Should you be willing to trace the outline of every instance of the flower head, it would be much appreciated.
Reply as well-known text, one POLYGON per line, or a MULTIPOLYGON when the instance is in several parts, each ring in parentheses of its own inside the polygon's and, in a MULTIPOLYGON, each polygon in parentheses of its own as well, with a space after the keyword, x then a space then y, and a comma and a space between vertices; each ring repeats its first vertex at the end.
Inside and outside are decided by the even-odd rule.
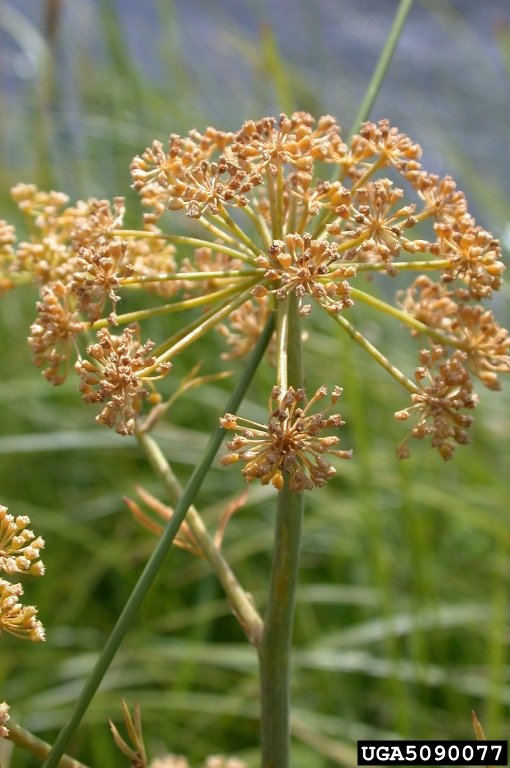
POLYGON ((28 343, 32 352, 32 361, 36 368, 46 366, 42 375, 55 386, 62 384, 66 378, 70 346, 75 343, 76 336, 85 329, 85 323, 80 320, 78 314, 72 307, 72 303, 68 288, 61 282, 57 281, 51 285, 43 286, 41 290, 41 301, 37 303, 38 318, 30 327, 31 334, 28 338, 28 343))
POLYGON ((45 636, 44 629, 40 621, 35 618, 37 614, 37 609, 33 606, 24 606, 18 603, 18 598, 23 595, 23 590, 21 584, 12 584, 0 578, 0 638, 4 630, 10 634, 21 639, 28 639, 35 642, 45 640, 45 636))
POLYGON ((7 513, 8 509, 0 504, 0 569, 9 575, 22 572, 41 577, 45 571, 43 563, 39 560, 40 550, 44 548, 44 540, 40 537, 35 537, 33 532, 26 527, 30 524, 30 519, 25 516, 19 516, 15 518, 7 513))
POLYGON ((338 428, 344 424, 339 414, 325 415, 336 402, 342 391, 337 386, 333 391, 330 404, 324 411, 312 414, 308 412, 315 403, 327 396, 327 387, 321 387, 303 409, 297 405, 306 399, 306 393, 304 389, 282 391, 281 387, 273 387, 269 403, 270 418, 266 426, 227 413, 220 421, 221 426, 230 430, 242 430, 227 446, 232 453, 225 455, 220 462, 225 466, 240 459, 247 462, 243 470, 244 477, 249 483, 258 477, 264 486, 270 482, 279 490, 283 487, 283 472, 290 474, 290 489, 300 492, 322 486, 337 473, 324 456, 325 452, 341 458, 350 458, 353 451, 334 449, 341 439, 335 436, 320 437, 320 433, 326 428, 338 428))
POLYGON ((141 407, 142 400, 148 397, 150 393, 145 387, 145 382, 161 378, 167 374, 171 367, 170 362, 155 366, 156 358, 148 355, 155 344, 148 340, 142 347, 135 341, 133 329, 128 328, 119 336, 112 336, 108 329, 101 329, 97 334, 98 342, 88 347, 87 351, 94 361, 79 360, 75 367, 81 378, 80 391, 84 393, 82 399, 87 403, 108 402, 95 420, 112 428, 116 424, 116 432, 122 435, 134 434, 135 416, 141 407), (156 370, 160 375, 150 376, 156 370))
POLYGON ((116 324, 115 305, 121 299, 114 291, 120 285, 119 274, 122 268, 123 276, 130 277, 133 273, 134 269, 132 265, 123 263, 126 251, 126 242, 116 238, 110 241, 100 237, 97 248, 81 248, 77 258, 77 267, 82 270, 74 273, 70 288, 71 292, 77 296, 79 310, 87 315, 89 323, 94 323, 102 314, 108 296, 112 303, 112 311, 109 318, 110 324, 116 324))
POLYGON ((423 349, 420 354, 422 365, 416 372, 416 379, 420 384, 422 392, 410 395, 413 405, 395 414, 396 420, 405 421, 415 410, 421 417, 409 434, 399 445, 397 451, 399 458, 407 458, 410 454, 406 439, 412 437, 422 440, 430 435, 432 447, 437 448, 444 460, 452 459, 456 444, 467 444, 471 440, 467 430, 474 421, 473 416, 459 413, 461 409, 472 410, 478 403, 478 397, 473 391, 472 378, 464 366, 467 354, 457 349, 449 359, 442 359, 445 351, 441 346, 434 346, 431 351, 423 349), (434 375, 436 364, 439 372, 434 375))

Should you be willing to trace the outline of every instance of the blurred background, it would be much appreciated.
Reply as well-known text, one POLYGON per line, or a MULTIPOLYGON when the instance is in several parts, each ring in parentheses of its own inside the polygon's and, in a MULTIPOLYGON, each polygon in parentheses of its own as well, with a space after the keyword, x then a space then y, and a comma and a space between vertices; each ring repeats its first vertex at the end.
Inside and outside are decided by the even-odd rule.
MULTIPOLYGON (((343 463, 327 489, 309 494, 295 630, 293 739, 295 768, 355 767, 357 738, 472 738, 470 712, 475 709, 489 738, 506 738, 509 732, 510 670, 507 664, 510 561, 510 386, 497 393, 483 391, 469 447, 460 447, 448 465, 426 444, 413 444, 411 460, 398 463, 394 448, 404 435, 392 412, 407 405, 407 394, 319 313, 313 313, 306 350, 309 388, 322 384, 314 373, 327 365, 331 382, 344 386, 342 446, 355 448, 355 459, 343 463)), ((24 228, 8 190, 19 181, 67 192, 72 198, 127 196, 129 225, 141 222, 140 206, 130 186, 129 161, 153 140, 211 125, 235 132, 244 120, 296 109, 337 116, 347 134, 398 8, 396 0, 72 0, 0 0, 0 216, 24 228)), ((121 496, 135 497, 134 481, 165 498, 134 442, 98 427, 77 393, 74 377, 55 390, 32 368, 26 339, 38 291, 23 287, 0 300, 0 404, 0 501, 14 514, 29 514, 35 533, 45 536, 47 575, 42 581, 24 579, 26 601, 36 603, 49 637, 38 646, 1 637, 0 699, 9 701, 13 718, 48 741, 54 739, 156 541, 131 518, 121 496)), ((194 767, 212 753, 234 754, 257 766, 257 662, 207 565, 174 548, 157 579, 72 744, 72 754, 91 766, 124 766, 127 760, 113 745, 106 718, 121 723, 120 700, 140 701, 149 754, 184 753, 194 767)), ((425 169, 457 178, 478 221, 510 247, 510 9, 506 0, 416 0, 371 117, 388 119, 422 145, 425 169)), ((262 608, 268 577, 275 494, 251 487, 249 501, 227 528, 225 554, 262 608)), ((185 483, 233 386, 229 379, 182 397, 156 436, 185 483)), ((416 347, 405 330, 367 315, 356 320, 360 329, 410 375, 415 367, 416 347)), ((244 489, 241 473, 213 467, 196 503, 213 529, 223 506, 244 489)), ((223 340, 212 334, 176 360, 167 394, 200 356, 208 372, 222 370, 223 340)), ((247 410, 262 420, 273 371, 264 366, 249 392, 247 410)), ((37 766, 39 761, 2 743, 1 768, 37 766)), ((509 286, 491 302, 499 322, 509 324, 509 286)), ((163 331, 149 324, 149 336, 158 342, 163 331)))

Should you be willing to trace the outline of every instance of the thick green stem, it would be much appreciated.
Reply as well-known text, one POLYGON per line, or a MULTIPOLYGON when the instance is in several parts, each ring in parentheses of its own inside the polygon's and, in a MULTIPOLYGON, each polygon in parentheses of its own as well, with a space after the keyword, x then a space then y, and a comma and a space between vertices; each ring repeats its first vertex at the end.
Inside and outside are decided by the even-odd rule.
MULTIPOLYGON (((288 768, 290 764, 290 663, 296 587, 298 579, 304 499, 303 494, 290 490, 288 477, 286 477, 283 488, 279 493, 268 601, 259 656, 261 683, 261 734, 262 768, 288 768)), ((296 388, 303 386, 303 373, 300 320, 296 295, 292 295, 279 305, 279 311, 288 323, 287 372, 287 384, 296 388)))
POLYGON ((268 604, 264 621, 264 629, 259 654, 261 685, 261 734, 262 768, 288 768, 290 762, 290 662, 296 588, 298 579, 304 499, 303 494, 289 489, 289 480, 286 476, 284 487, 279 494, 268 604))
MULTIPOLYGON (((56 768, 76 730, 113 659, 135 615, 150 587, 172 543, 212 464, 225 433, 224 429, 218 425, 214 430, 200 462, 195 469, 175 508, 174 513, 153 552, 128 601, 72 711, 71 715, 59 734, 43 768, 56 768)), ((244 370, 226 406, 226 412, 237 412, 272 335, 274 327, 274 317, 271 315, 244 370)))

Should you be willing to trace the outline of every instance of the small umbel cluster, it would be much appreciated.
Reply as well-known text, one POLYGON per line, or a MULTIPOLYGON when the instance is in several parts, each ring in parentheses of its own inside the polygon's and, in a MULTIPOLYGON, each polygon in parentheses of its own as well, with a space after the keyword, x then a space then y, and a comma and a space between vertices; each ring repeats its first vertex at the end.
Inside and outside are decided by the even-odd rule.
MULTIPOLYGON (((14 517, 8 514, 8 509, 0 505, 0 570, 8 575, 19 574, 28 574, 41 577, 44 573, 44 565, 39 559, 40 551, 44 546, 44 540, 40 537, 35 537, 33 532, 26 527, 30 524, 29 518, 25 516, 14 517)), ((19 638, 35 641, 41 641, 45 639, 44 629, 40 621, 36 620, 37 610, 34 606, 24 606, 19 603, 19 598, 24 594, 21 584, 13 584, 0 577, 0 638, 4 631, 19 638)))
POLYGON ((134 338, 134 329, 128 328, 119 336, 113 336, 108 329, 103 329, 98 332, 98 343, 87 347, 87 353, 93 358, 94 363, 87 360, 79 360, 75 367, 81 379, 80 390, 83 394, 82 399, 87 403, 108 402, 96 419, 100 423, 112 427, 116 425, 116 432, 122 435, 130 435, 134 433, 136 413, 140 410, 142 400, 150 396, 150 392, 145 388, 145 383, 160 379, 167 374, 171 367, 170 362, 157 364, 157 358, 148 355, 155 344, 148 340, 142 347, 134 338), (151 376, 154 371, 157 375, 151 376))
POLYGON ((398 458, 405 458, 409 456, 408 438, 413 437, 420 440, 430 436, 432 447, 437 448, 444 460, 452 459, 456 444, 467 444, 471 440, 467 429, 473 424, 474 416, 458 412, 462 409, 472 410, 478 403, 478 395, 474 393, 472 378, 464 366, 467 354, 457 349, 450 358, 444 359, 444 349, 439 346, 434 346, 431 351, 423 349, 420 354, 421 367, 417 369, 415 375, 422 391, 411 395, 412 406, 395 414, 397 420, 407 421, 412 412, 417 412, 420 418, 409 434, 398 446, 398 458), (438 373, 433 375, 437 364, 438 373))
POLYGON ((224 429, 241 431, 226 445, 231 452, 221 459, 222 466, 226 466, 239 460, 247 462, 242 471, 247 482, 259 479, 264 486, 271 482, 279 491, 284 487, 283 471, 290 476, 290 489, 299 492, 322 486, 336 474, 336 470, 323 455, 328 454, 345 459, 351 458, 352 450, 341 450, 334 448, 341 440, 336 436, 319 436, 324 429, 341 427, 344 423, 339 414, 326 415, 339 398, 342 391, 338 386, 334 388, 329 405, 325 410, 313 414, 309 413, 312 406, 327 396, 327 387, 320 387, 305 407, 298 406, 306 400, 306 391, 302 389, 295 390, 291 387, 284 392, 281 387, 275 386, 272 391, 269 402, 270 417, 267 426, 228 413, 219 420, 224 429))
MULTIPOLYGON (((96 420, 123 435, 132 434, 142 405, 158 400, 154 391, 150 397, 144 383, 164 377, 170 360, 213 328, 226 340, 221 360, 239 358, 251 352, 269 316, 275 309, 279 315, 297 298, 299 316, 305 321, 315 304, 416 397, 433 396, 406 376, 354 326, 363 305, 369 324, 378 322, 377 311, 406 325, 421 349, 430 345, 443 350, 439 367, 459 364, 492 391, 500 388, 500 374, 510 372, 510 336, 485 304, 501 288, 504 270, 500 242, 475 221, 465 196, 450 176, 440 177, 421 168, 421 147, 386 120, 361 123, 358 134, 344 142, 337 119, 328 114, 317 119, 302 111, 244 122, 237 131, 191 130, 186 137, 172 133, 166 145, 156 140, 131 162, 132 181, 145 209, 140 229, 124 229, 125 200, 117 196, 113 201, 90 199, 70 205, 66 194, 41 191, 31 184, 18 184, 11 193, 28 222, 29 239, 17 243, 13 226, 0 221, 0 291, 25 283, 35 283, 42 292, 29 340, 34 363, 54 386, 63 383, 75 354, 85 403, 107 403, 96 420), (112 327, 182 312, 189 313, 158 347, 162 355, 149 363, 150 341, 135 347, 129 329, 117 336, 110 334, 112 327), (395 305, 374 294, 370 280, 376 273, 386 280, 406 280, 395 305), (151 306, 122 314, 119 310, 127 293, 133 299, 149 291, 151 306), (91 345, 85 334, 99 331, 97 343, 91 345), (163 228, 178 216, 175 233, 163 228)), ((449 459, 455 437, 437 427, 432 442, 449 459)), ((450 385, 446 398, 460 405, 464 397, 450 385)), ((282 360, 287 354, 272 342, 270 359, 282 360)), ((400 458, 407 456, 406 440, 397 448, 400 458)), ((279 485, 279 473, 267 473, 279 485)), ((276 379, 286 389, 285 377, 276 379)))

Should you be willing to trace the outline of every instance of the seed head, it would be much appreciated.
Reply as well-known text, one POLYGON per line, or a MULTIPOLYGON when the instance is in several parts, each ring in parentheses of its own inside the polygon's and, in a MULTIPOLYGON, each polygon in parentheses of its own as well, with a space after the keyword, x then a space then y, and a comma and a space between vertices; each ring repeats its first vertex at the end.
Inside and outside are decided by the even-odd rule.
POLYGON ((44 564, 39 560, 40 550, 44 548, 44 540, 40 537, 35 538, 34 533, 26 527, 30 524, 30 519, 25 516, 19 516, 15 518, 7 513, 8 509, 0 504, 0 569, 9 575, 16 573, 27 573, 31 575, 40 576, 44 574, 44 564))
POLYGON ((423 349, 420 354, 421 367, 416 370, 416 378, 422 390, 420 394, 411 394, 413 405, 395 414, 396 420, 405 420, 415 410, 421 417, 409 434, 398 446, 397 451, 398 458, 407 458, 410 453, 406 442, 410 436, 421 440, 430 435, 432 447, 437 448, 444 460, 452 459, 456 444, 467 444, 471 440, 467 430, 474 421, 473 416, 459 413, 461 409, 472 410, 478 403, 478 396, 474 393, 471 376, 463 365, 467 358, 467 354, 457 349, 449 359, 441 359, 445 351, 441 346, 434 346, 431 351, 423 349), (437 365, 438 373, 433 375, 437 365))
POLYGON ((35 618, 37 614, 37 609, 33 606, 24 606, 18 603, 18 598, 23 595, 23 590, 21 584, 12 584, 0 578, 0 638, 4 630, 10 634, 21 639, 28 639, 35 642, 45 640, 45 636, 44 629, 40 621, 35 618))
POLYGON ((100 329, 97 336, 99 342, 88 347, 87 351, 94 361, 80 360, 75 365, 76 370, 81 379, 80 391, 84 393, 82 398, 86 403, 109 402, 96 418, 99 423, 112 427, 116 425, 116 432, 122 435, 130 435, 134 433, 136 413, 141 409, 142 400, 149 396, 149 391, 143 386, 146 381, 159 379, 165 376, 172 367, 170 363, 163 363, 154 369, 156 358, 148 355, 155 344, 149 340, 142 347, 133 339, 134 329, 126 328, 121 336, 112 336, 108 329, 100 329), (150 376, 154 372, 159 375, 150 376))
POLYGON ((305 408, 298 407, 298 403, 304 403, 306 396, 305 389, 294 390, 291 386, 285 393, 280 387, 274 387, 269 402, 270 419, 266 426, 227 413, 220 421, 222 428, 241 431, 226 446, 233 452, 222 457, 221 463, 225 466, 240 459, 247 463, 242 472, 248 483, 258 478, 264 486, 271 482, 279 491, 283 486, 283 471, 290 475, 290 488, 295 491, 312 490, 314 486, 320 487, 336 474, 336 470, 324 457, 325 452, 341 458, 351 458, 353 451, 333 449, 341 440, 335 436, 320 437, 320 433, 327 428, 338 428, 344 424, 339 414, 325 416, 341 394, 341 388, 335 387, 329 405, 324 411, 309 415, 310 407, 327 396, 327 387, 320 387, 305 408))

